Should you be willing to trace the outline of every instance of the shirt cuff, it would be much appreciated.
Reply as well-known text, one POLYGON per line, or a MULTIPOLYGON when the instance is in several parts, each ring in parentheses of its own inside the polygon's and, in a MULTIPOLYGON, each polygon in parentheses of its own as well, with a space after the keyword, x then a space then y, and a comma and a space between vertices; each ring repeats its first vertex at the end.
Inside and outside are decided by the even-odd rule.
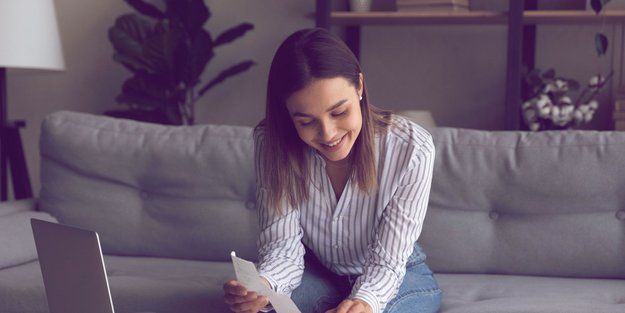
POLYGON ((361 289, 356 292, 356 293, 352 294, 351 298, 357 298, 362 300, 366 302, 371 306, 372 310, 373 313, 381 313, 380 310, 380 305, 378 300, 376 296, 371 292, 367 290, 361 289))
POLYGON ((269 276, 265 274, 261 274, 258 276, 260 276, 268 281, 270 285, 270 289, 271 289, 275 292, 277 292, 277 283, 274 279, 269 276))
POLYGON ((260 310, 260 312, 261 312, 265 313, 270 312, 274 310, 274 309, 270 302, 269 304, 260 310))

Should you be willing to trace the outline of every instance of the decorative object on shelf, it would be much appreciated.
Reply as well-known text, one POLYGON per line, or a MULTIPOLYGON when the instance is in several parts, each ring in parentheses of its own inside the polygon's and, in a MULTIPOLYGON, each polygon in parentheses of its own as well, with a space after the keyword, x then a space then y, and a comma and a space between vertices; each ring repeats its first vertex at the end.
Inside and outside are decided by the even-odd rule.
POLYGON ((372 0, 350 0, 349 3, 349 7, 352 12, 367 12, 371 11, 372 4, 372 0))
POLYGON ((445 12, 464 11, 468 11, 469 7, 469 0, 396 0, 397 11, 440 11, 445 12))
POLYGON ((8 200, 8 164, 10 166, 14 199, 32 198, 32 192, 19 129, 25 126, 25 121, 7 121, 7 68, 55 70, 63 70, 65 66, 53 0, 30 0, 28 1, 0 1, 0 41, 2 45, 0 51, 0 201, 8 200))
POLYGON ((594 113, 599 106, 596 96, 611 78, 613 73, 611 73, 606 77, 600 75, 592 76, 575 101, 568 95, 568 91, 576 91, 580 90, 580 84, 575 80, 557 76, 554 70, 550 69, 543 73, 539 69, 535 69, 530 72, 524 74, 523 81, 527 94, 523 96, 524 101, 522 105, 523 120, 528 128, 533 131, 548 130, 561 130, 575 128, 592 120, 594 113))
MULTIPOLYGON (((571 91, 576 91, 580 90, 580 84, 575 80, 557 76, 554 70, 550 69, 543 73, 536 69, 528 72, 527 69, 523 69, 523 92, 522 115, 526 126, 532 131, 569 129, 578 127, 582 124, 590 122, 599 106, 599 101, 595 98, 601 90, 613 76, 613 70, 607 75, 603 75, 598 59, 605 55, 608 47, 608 39, 603 33, 597 32, 595 36, 595 49, 597 53, 597 74, 591 77, 588 82, 574 102, 567 93, 571 91)), ((591 6, 597 15, 601 15, 605 6, 610 0, 591 0, 591 6)))
POLYGON ((162 0, 164 10, 144 0, 124 0, 142 15, 133 13, 120 16, 109 30, 109 38, 115 50, 113 59, 132 72, 133 76, 124 82, 121 93, 116 98, 117 102, 128 106, 128 110, 105 111, 105 115, 158 123, 179 125, 184 124, 194 124, 194 106, 197 100, 209 90, 226 79, 246 71, 256 63, 250 60, 243 61, 224 70, 203 86, 199 87, 201 74, 214 56, 214 49, 220 46, 232 42, 254 28, 251 23, 242 23, 225 31, 214 39, 203 27, 212 14, 202 0, 162 0))

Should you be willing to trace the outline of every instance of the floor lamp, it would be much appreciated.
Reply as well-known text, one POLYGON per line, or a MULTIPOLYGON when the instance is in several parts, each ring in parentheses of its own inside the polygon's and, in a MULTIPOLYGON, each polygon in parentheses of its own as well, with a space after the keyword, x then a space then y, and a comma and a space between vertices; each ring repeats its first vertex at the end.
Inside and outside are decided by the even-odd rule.
POLYGON ((22 145, 19 133, 19 129, 26 126, 24 121, 9 121, 7 114, 8 103, 7 88, 7 69, 28 69, 61 70, 65 68, 53 0, 0 0, 0 201, 8 200, 8 170, 10 165, 11 178, 15 199, 19 199, 33 197, 22 145))

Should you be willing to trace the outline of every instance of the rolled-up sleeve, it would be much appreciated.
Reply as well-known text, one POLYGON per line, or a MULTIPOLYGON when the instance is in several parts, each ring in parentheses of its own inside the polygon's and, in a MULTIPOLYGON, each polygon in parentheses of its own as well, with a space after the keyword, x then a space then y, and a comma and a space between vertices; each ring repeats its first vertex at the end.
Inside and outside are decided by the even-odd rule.
POLYGON ((358 277, 353 287, 350 297, 362 299, 371 305, 374 313, 379 313, 383 312, 388 302, 396 296, 405 274, 407 261, 421 232, 429 199, 435 153, 431 136, 419 146, 412 153, 406 169, 401 175, 396 189, 382 214, 382 218, 375 231, 375 239, 372 245, 362 275, 358 277))

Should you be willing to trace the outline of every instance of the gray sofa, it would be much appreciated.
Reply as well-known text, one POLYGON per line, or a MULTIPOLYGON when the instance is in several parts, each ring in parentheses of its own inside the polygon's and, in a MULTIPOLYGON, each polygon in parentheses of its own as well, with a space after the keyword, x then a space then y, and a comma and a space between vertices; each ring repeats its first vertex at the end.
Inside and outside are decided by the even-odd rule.
MULTIPOLYGON (((255 238, 258 231, 255 214, 251 127, 205 125, 188 127, 169 127, 71 112, 58 112, 47 117, 43 124, 41 137, 41 191, 38 200, 0 203, 0 313, 47 313, 44 289, 28 220, 32 217, 54 220, 95 230, 100 234, 116 312, 229 312, 222 302, 221 284, 233 276, 228 254, 232 249, 245 258, 255 259, 255 238)), ((625 313, 625 133, 581 131, 532 133, 518 132, 497 132, 439 128, 431 130, 437 151, 430 205, 420 241, 444 292, 443 313, 588 313, 625 313)))

